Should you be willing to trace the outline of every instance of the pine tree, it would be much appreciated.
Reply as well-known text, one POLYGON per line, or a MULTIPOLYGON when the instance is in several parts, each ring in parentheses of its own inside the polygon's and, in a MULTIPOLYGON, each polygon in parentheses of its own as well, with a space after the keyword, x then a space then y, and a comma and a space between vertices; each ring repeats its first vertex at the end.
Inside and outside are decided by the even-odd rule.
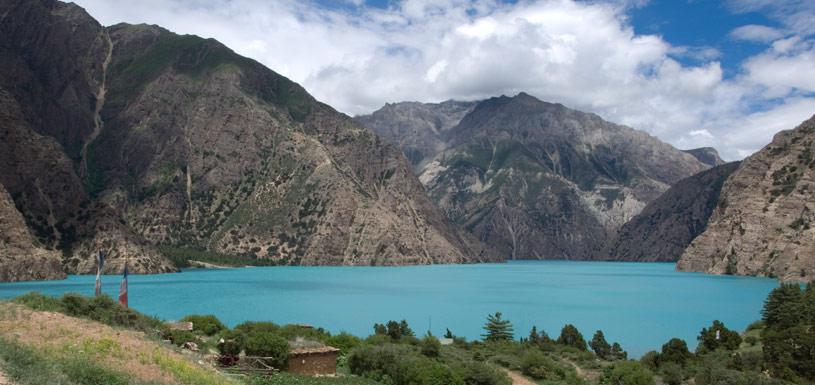
POLYGON ((620 344, 616 342, 615 341, 612 345, 611 350, 611 359, 616 360, 627 360, 627 352, 623 350, 620 344))
POLYGON ((413 336, 415 335, 411 328, 409 326, 406 320, 403 319, 400 323, 399 325, 399 329, 402 337, 413 336))
POLYGON ((392 340, 398 340, 401 338, 402 334, 399 323, 395 321, 392 320, 387 322, 387 335, 389 335, 390 336, 392 340))
POLYGON ((764 308, 762 313, 763 319, 768 327, 781 329, 794 326, 798 324, 804 314, 801 310, 800 306, 803 295, 801 288, 798 284, 783 284, 771 292, 765 301, 764 308))
POLYGON ((536 326, 533 326, 530 332, 528 340, 530 344, 536 345, 540 344, 540 337, 537 331, 537 330, 536 326))
POLYGON ((574 347, 580 350, 587 351, 587 345, 582 335, 574 325, 568 324, 563 327, 563 328, 557 342, 562 345, 574 347))
POLYGON ((444 334, 444 338, 449 339, 453 339, 454 337, 453 333, 451 332, 449 328, 446 328, 446 333, 444 334))
POLYGON ((387 334, 387 329, 384 324, 375 323, 373 328, 376 335, 383 335, 387 334))
POLYGON ((514 332, 513 327, 510 321, 502 319, 502 315, 499 311, 492 315, 488 315, 487 322, 483 328, 487 333, 482 335, 485 341, 491 342, 504 341, 511 341, 514 337, 514 332))
POLYGON ((597 356, 603 359, 608 359, 611 354, 611 347, 604 337, 602 330, 597 330, 592 339, 590 343, 590 346, 597 356))

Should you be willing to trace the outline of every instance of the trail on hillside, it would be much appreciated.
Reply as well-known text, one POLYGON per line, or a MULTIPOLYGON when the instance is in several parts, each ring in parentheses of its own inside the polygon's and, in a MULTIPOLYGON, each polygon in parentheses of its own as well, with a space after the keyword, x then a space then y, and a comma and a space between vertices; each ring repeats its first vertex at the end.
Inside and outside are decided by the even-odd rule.
MULTIPOLYGON (((1 368, 0 371, 0 385, 16 385, 9 379, 8 378, 2 370, 1 368)), ((2 366, 2 363, 0 363, 0 366, 2 366)))
POLYGON ((527 378, 521 374, 511 370, 505 368, 501 368, 509 377, 514 385, 537 385, 535 382, 527 378))

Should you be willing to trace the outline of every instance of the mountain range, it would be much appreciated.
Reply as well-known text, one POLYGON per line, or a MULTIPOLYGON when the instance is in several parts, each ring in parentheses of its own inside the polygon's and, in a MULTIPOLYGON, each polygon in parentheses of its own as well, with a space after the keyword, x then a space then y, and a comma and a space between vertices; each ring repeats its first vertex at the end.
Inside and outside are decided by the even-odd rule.
POLYGON ((0 180, 33 236, 46 249, 60 252, 64 272, 85 274, 95 269, 93 254, 100 248, 110 250, 106 271, 119 271, 127 259, 133 273, 153 273, 177 270, 157 250, 156 245, 173 245, 269 259, 281 264, 390 264, 497 261, 497 254, 448 221, 431 202, 400 151, 354 121, 311 97, 302 87, 252 60, 239 56, 215 40, 171 33, 157 26, 120 24, 105 28, 76 5, 50 0, 17 1, 1 0, 0 13, 0 118, 3 122, 0 145, 0 180))
POLYGON ((314 99, 301 86, 212 39, 176 34, 155 25, 101 25, 77 5, 53 0, 0 0, 0 193, 0 281, 62 278, 67 273, 95 272, 95 253, 108 251, 107 273, 119 272, 126 263, 133 273, 159 273, 179 270, 161 251, 163 245, 177 250, 206 251, 282 265, 387 265, 494 262, 510 259, 566 259, 676 262, 680 270, 779 277, 789 281, 815 278, 812 191, 815 143, 815 121, 809 120, 794 130, 778 133, 771 144, 740 163, 725 163, 713 148, 680 150, 647 133, 523 93, 474 101, 389 103, 372 114, 351 118, 314 99))
POLYGON ((512 97, 501 96, 478 102, 408 103, 389 104, 370 115, 357 117, 358 121, 399 146, 411 160, 429 195, 450 219, 464 227, 485 243, 495 246, 508 259, 608 259, 607 245, 614 239, 620 227, 679 180, 705 170, 720 160, 714 150, 705 150, 694 153, 683 152, 643 132, 605 121, 596 115, 541 101, 525 93, 512 97))

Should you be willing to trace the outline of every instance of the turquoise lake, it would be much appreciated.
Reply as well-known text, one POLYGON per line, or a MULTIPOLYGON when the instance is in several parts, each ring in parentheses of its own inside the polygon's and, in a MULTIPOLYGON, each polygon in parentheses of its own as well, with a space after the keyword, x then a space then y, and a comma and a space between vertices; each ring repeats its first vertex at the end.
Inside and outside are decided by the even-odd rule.
MULTIPOLYGON (((618 341, 634 358, 659 347, 672 337, 680 337, 695 347, 697 333, 717 318, 729 327, 741 330, 759 318, 764 298, 778 283, 775 279, 710 275, 675 272, 673 264, 551 261, 529 261, 500 264, 411 266, 407 267, 266 267, 214 270, 187 270, 179 274, 130 276, 130 306, 138 310, 170 321, 188 314, 214 314, 230 326, 246 320, 268 320, 280 323, 305 323, 324 327, 333 332, 346 331, 361 336, 370 335, 375 322, 406 319, 417 334, 423 334, 430 328, 435 335, 442 335, 446 328, 469 339, 479 338, 487 314, 499 311, 514 324, 516 337, 526 336, 534 324, 556 338, 565 322, 575 324, 588 340, 597 329, 603 330, 609 342, 618 341)), ((0 284, 0 298, 11 298, 33 290, 56 296, 70 291, 92 296, 95 276, 70 276, 67 280, 0 284)), ((120 276, 103 276, 103 291, 116 298, 120 276)))

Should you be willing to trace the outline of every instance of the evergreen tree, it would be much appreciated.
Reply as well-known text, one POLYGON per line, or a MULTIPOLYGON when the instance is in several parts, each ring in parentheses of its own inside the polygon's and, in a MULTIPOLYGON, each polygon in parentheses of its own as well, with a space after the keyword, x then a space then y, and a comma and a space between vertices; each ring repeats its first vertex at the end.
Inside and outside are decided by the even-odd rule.
POLYGON ((387 329, 384 324, 375 323, 374 326, 374 331, 376 335, 383 335, 387 334, 387 329))
POLYGON ((487 333, 482 335, 485 341, 491 342, 502 341, 511 341, 514 337, 514 332, 513 327, 510 321, 502 319, 502 315, 499 311, 492 315, 488 315, 487 322, 483 328, 487 333))
POLYGON ((703 328, 698 337, 699 345, 696 352, 707 352, 714 351, 719 348, 723 348, 729 350, 737 350, 741 342, 741 337, 738 332, 728 329, 720 320, 715 320, 710 328, 711 329, 703 328))
POLYGON ((528 340, 530 344, 536 345, 540 344, 540 337, 537 331, 537 330, 536 326, 533 326, 531 330, 529 335, 528 340))
POLYGON ((597 356, 603 359, 608 359, 611 355, 611 346, 606 340, 602 331, 601 330, 597 330, 592 339, 590 343, 590 346, 597 356))
POLYGON ((801 308, 801 302, 803 298, 803 294, 798 284, 783 284, 771 292, 765 302, 762 314, 764 320, 768 327, 772 328, 781 329, 795 326, 802 320, 804 313, 801 308))
POLYGON ((627 360, 627 352, 623 350, 620 344, 616 342, 612 343, 610 358, 614 360, 627 360))
POLYGON ((415 335, 411 328, 409 326, 406 320, 403 319, 400 323, 399 326, 400 333, 402 337, 413 336, 415 335))
POLYGON ((449 328, 446 328, 446 333, 444 334, 444 338, 451 339, 455 338, 454 337, 453 333, 451 332, 449 328))
POLYGON ((402 337, 402 332, 400 327, 400 323, 397 322, 393 320, 387 322, 387 335, 389 335, 390 336, 392 340, 398 340, 402 337))
POLYGON ((559 337, 557 341, 559 344, 576 348, 580 350, 587 351, 587 344, 582 335, 574 325, 568 324, 563 327, 563 328, 559 337))
POLYGON ((684 366, 687 361, 692 358, 692 354, 689 350, 686 341, 677 338, 673 338, 662 346, 662 350, 658 360, 660 364, 669 362, 678 364, 684 366))

